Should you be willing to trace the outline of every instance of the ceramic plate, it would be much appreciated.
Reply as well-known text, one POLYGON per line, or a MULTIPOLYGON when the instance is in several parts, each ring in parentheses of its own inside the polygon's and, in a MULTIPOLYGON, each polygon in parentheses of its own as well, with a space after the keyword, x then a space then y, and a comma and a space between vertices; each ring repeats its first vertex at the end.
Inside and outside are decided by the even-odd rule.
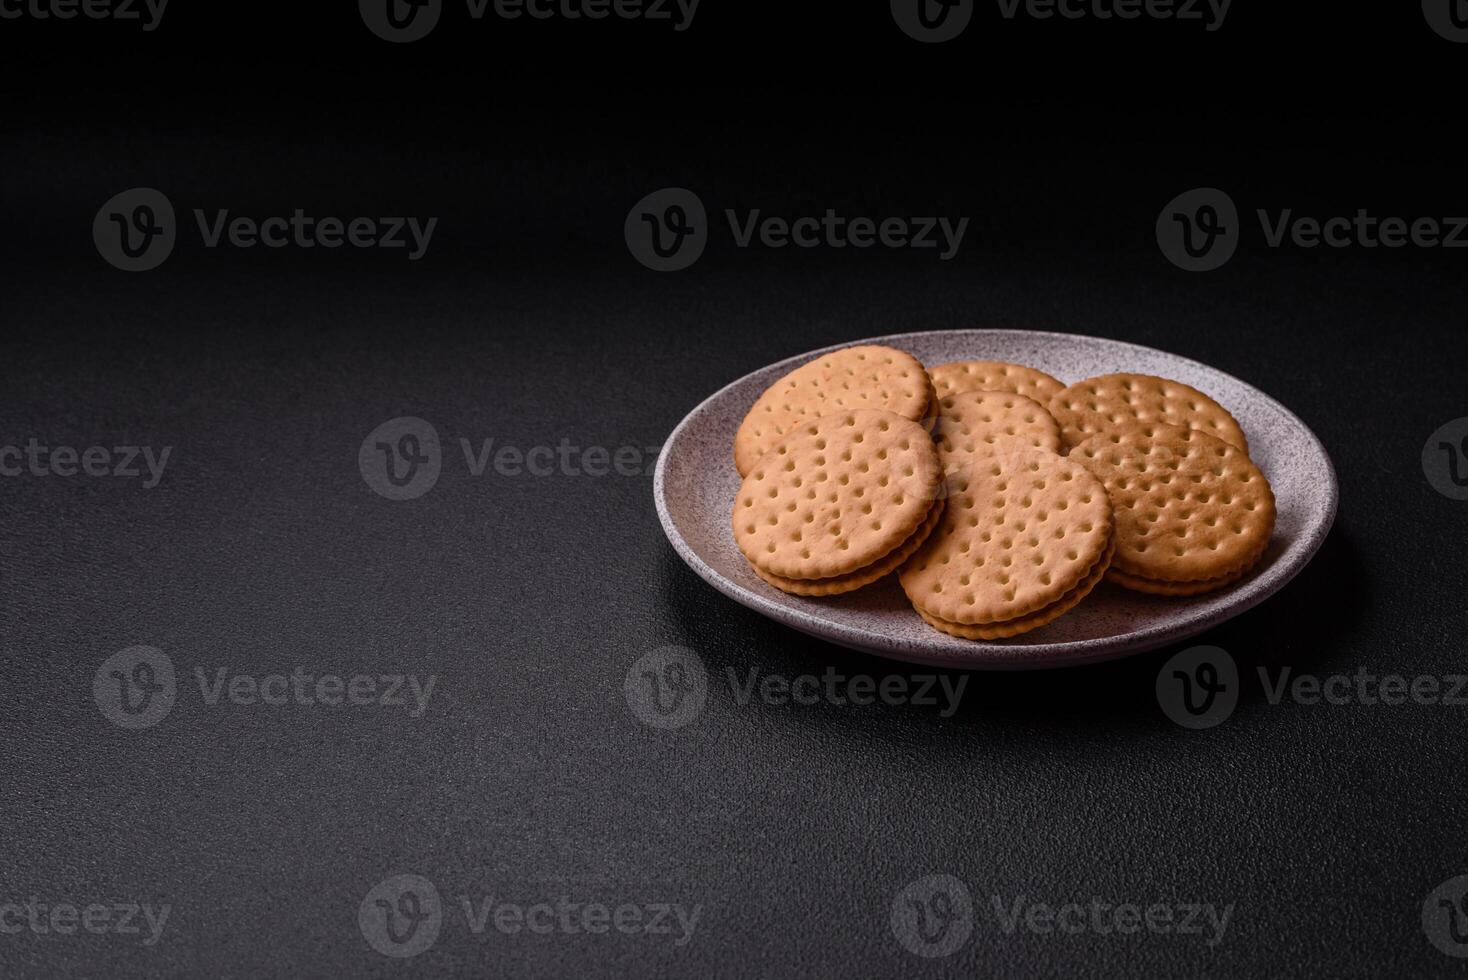
POLYGON ((666 535, 683 560, 705 581, 732 599, 779 622, 832 643, 903 661, 963 668, 1040 668, 1105 660, 1183 640, 1243 612, 1277 592, 1308 563, 1325 538, 1335 515, 1338 493, 1335 471, 1319 439, 1293 414, 1274 399, 1234 377, 1197 362, 1151 348, 1087 336, 1008 330, 964 330, 902 334, 854 341, 785 360, 743 377, 708 398, 679 424, 664 446, 654 477, 655 504, 666 535), (1222 403, 1242 424, 1254 460, 1272 483, 1278 511, 1275 533, 1260 565, 1233 587, 1200 597, 1174 599, 1143 596, 1104 582, 1077 608, 1047 626, 1008 640, 978 642, 952 637, 928 627, 911 608, 895 577, 838 598, 805 598, 786 594, 764 583, 749 568, 733 540, 730 522, 732 502, 741 482, 732 462, 732 442, 739 423, 760 394, 788 371, 829 351, 869 342, 901 348, 928 365, 967 359, 999 360, 1037 367, 1068 384, 1097 375, 1127 371, 1160 376, 1190 384, 1222 403))

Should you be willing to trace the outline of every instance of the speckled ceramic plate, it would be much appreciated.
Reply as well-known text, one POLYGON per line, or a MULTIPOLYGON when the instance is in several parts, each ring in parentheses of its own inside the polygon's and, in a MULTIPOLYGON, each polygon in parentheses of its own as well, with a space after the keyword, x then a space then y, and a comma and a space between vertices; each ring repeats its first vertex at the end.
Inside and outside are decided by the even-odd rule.
POLYGON ((1309 562, 1330 530, 1339 493, 1333 467, 1319 440, 1296 416, 1272 398, 1236 378, 1194 361, 1150 348, 1095 337, 1011 330, 963 330, 904 334, 860 340, 790 358, 743 377, 706 399, 677 426, 665 445, 654 475, 655 503, 666 535, 683 560, 711 586, 738 602, 784 624, 839 645, 909 662, 969 668, 1039 668, 1098 661, 1155 648, 1195 635, 1250 608, 1278 591, 1309 562), (976 643, 932 630, 912 609, 894 575, 865 589, 829 599, 791 596, 766 584, 751 571, 735 544, 730 528, 731 505, 741 481, 732 462, 732 442, 738 425, 758 396, 784 373, 829 351, 860 343, 884 344, 906 350, 928 365, 971 358, 1029 364, 1067 383, 1106 373, 1133 372, 1172 378, 1200 389, 1228 408, 1243 426, 1254 460, 1270 480, 1277 498, 1277 526, 1265 557, 1251 573, 1232 587, 1197 598, 1162 598, 1139 595, 1104 582, 1074 610, 1047 626, 1008 640, 976 643))

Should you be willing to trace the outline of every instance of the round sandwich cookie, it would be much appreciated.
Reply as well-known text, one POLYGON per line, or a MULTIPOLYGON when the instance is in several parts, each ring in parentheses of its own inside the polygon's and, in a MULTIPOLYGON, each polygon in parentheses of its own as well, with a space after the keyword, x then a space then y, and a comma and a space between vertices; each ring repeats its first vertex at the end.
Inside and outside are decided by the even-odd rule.
POLYGON ((934 509, 941 508, 941 473, 930 435, 921 424, 891 412, 865 409, 838 412, 798 426, 755 463, 736 495, 731 519, 735 541, 747 560, 769 583, 803 595, 835 594, 860 587, 891 571, 898 561, 895 556, 916 534, 928 534, 934 509))
POLYGON ((879 560, 852 573, 827 578, 804 580, 781 577, 752 566, 757 575, 769 584, 789 593, 805 596, 827 596, 847 593, 874 583, 900 568, 924 542, 936 526, 944 510, 944 502, 940 500, 930 510, 922 525, 897 548, 879 560))
POLYGON ((928 372, 939 398, 968 391, 1003 391, 1023 395, 1044 404, 1065 387, 1064 383, 1041 371, 1021 365, 992 361, 974 360, 947 363, 930 368, 928 372))
POLYGON ((1108 578, 1129 589, 1159 595, 1195 595, 1221 588, 1242 578, 1261 559, 1269 543, 1276 519, 1275 499, 1267 478, 1241 449, 1203 431, 1167 424, 1135 424, 1089 437, 1074 448, 1068 457, 1094 473, 1105 485, 1115 511, 1117 548, 1108 578))
POLYGON ((933 436, 945 475, 964 474, 975 461, 1017 449, 1039 449, 1058 454, 1061 448, 1060 427, 1043 405, 1027 397, 1009 392, 993 391, 970 391, 940 398, 933 436))
POLYGON ((1031 614, 998 624, 978 625, 957 624, 938 619, 922 609, 915 610, 929 625, 951 635, 970 640, 996 640, 1017 636, 1048 624, 1068 612, 1080 603, 1108 573, 1108 567, 1115 548, 1115 539, 1112 538, 1101 560, 1097 561, 1083 580, 1070 590, 1059 600, 1031 614))
POLYGON ((1095 377, 1076 383, 1052 396, 1048 404, 1050 412, 1060 424, 1065 445, 1072 448, 1094 434, 1138 423, 1165 423, 1202 431, 1217 437, 1247 453, 1248 445, 1242 429, 1230 413, 1210 397, 1183 383, 1146 375, 1122 373, 1095 377))
POLYGON ((923 421, 930 429, 934 398, 930 380, 921 363, 904 351, 877 345, 863 345, 831 352, 790 372, 765 391, 756 401, 737 430, 734 442, 734 461, 740 476, 748 476, 756 461, 799 425, 829 414, 858 409, 885 410, 911 420, 923 421))
POLYGON ((954 483, 938 527, 898 575, 904 591, 922 618, 937 629, 961 638, 992 640, 1017 635, 1049 623, 1079 603, 1105 574, 1113 547, 1112 508, 1102 483, 1077 463, 1043 449, 1018 449, 976 463, 969 474, 954 483))

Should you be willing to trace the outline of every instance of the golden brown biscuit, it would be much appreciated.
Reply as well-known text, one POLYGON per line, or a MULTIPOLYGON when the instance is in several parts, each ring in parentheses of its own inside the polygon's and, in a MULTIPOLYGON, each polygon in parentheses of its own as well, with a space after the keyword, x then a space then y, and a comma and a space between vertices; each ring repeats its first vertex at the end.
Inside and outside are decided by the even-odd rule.
POLYGON ((1004 391, 1026 396, 1043 404, 1065 387, 1062 382, 1041 371, 1021 365, 1002 362, 975 360, 946 363, 930 368, 928 372, 939 398, 968 391, 1004 391))
POLYGON ((1016 449, 1034 448, 1059 453, 1061 446, 1059 426, 1044 407, 1030 398, 1009 392, 971 391, 943 397, 938 401, 939 413, 933 435, 945 474, 964 473, 977 460, 1016 449))
POLYGON ((736 432, 734 443, 735 466, 741 476, 747 476, 756 461, 798 425, 831 413, 859 409, 882 409, 911 420, 925 421, 932 413, 931 384, 921 364, 909 354, 893 348, 865 344, 829 353, 790 372, 765 391, 756 401, 736 432))
POLYGON ((1178 425, 1206 432, 1248 453, 1247 441, 1241 428, 1231 414, 1213 399, 1194 388, 1176 381, 1140 374, 1114 374, 1091 378, 1077 383, 1052 396, 1047 406, 1060 425, 1066 447, 1073 447, 1095 433, 1139 423, 1155 422, 1178 425))
MULTIPOLYGON (((1250 572, 1257 563, 1257 559, 1242 565, 1235 571, 1222 576, 1191 582, 1170 582, 1148 579, 1130 575, 1113 567, 1107 574, 1109 580, 1130 590, 1161 596, 1182 597, 1194 596, 1217 590, 1237 582, 1250 572)), ((1261 548, 1260 557, 1265 549, 1261 548)))
POLYGON ((1202 431, 1164 424, 1135 424, 1091 436, 1073 449, 1068 457, 1092 471, 1105 485, 1115 510, 1117 541, 1113 580, 1126 587, 1162 594, 1194 594, 1227 585, 1241 577, 1264 555, 1276 520, 1275 499, 1267 479, 1242 450, 1202 431))
POLYGON ((735 541, 752 566, 780 579, 815 580, 847 575, 872 564, 900 547, 925 522, 941 491, 937 453, 926 430, 920 424, 889 412, 865 409, 839 412, 799 426, 756 462, 737 493, 732 516, 735 541))
POLYGON ((1078 605, 1107 574, 1115 543, 1114 534, 1102 558, 1096 562, 1083 580, 1058 600, 1033 613, 1002 623, 986 625, 967 625, 947 622, 918 609, 919 615, 934 628, 961 638, 976 640, 995 640, 1016 636, 1048 624, 1078 605))
POLYGON ((825 596, 843 594, 870 585, 898 569, 922 544, 937 525, 944 508, 942 500, 935 502, 924 522, 912 535, 895 550, 873 563, 848 574, 829 578, 804 580, 784 578, 764 571, 757 566, 751 566, 760 578, 783 591, 802 596, 825 596))
POLYGON ((1112 539, 1111 504, 1101 483, 1079 464, 1044 450, 1021 449, 983 461, 954 487, 940 525, 899 574, 908 598, 927 618, 961 626, 1008 626, 1018 631, 1040 625, 1040 618, 1025 619, 1061 601, 1096 573, 1096 565, 1106 559, 1112 539))

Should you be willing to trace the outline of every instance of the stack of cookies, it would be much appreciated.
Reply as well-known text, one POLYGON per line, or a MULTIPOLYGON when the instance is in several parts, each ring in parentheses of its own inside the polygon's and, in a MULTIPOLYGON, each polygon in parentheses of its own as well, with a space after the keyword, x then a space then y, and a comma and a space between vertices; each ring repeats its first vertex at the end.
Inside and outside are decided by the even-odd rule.
POLYGON ((836 595, 869 585, 894 571, 918 614, 934 628, 959 637, 988 640, 1014 636, 1047 624, 1079 604, 1104 577, 1125 588, 1159 595, 1188 597, 1238 582, 1263 556, 1274 527, 1275 507, 1268 481, 1249 458, 1243 430, 1222 406, 1186 384, 1143 375, 1112 374, 1069 385, 1030 367, 989 361, 956 362, 925 370, 915 357, 891 348, 867 345, 827 354, 780 379, 758 399, 735 435, 734 460, 743 480, 733 510, 734 539, 758 576, 774 587, 803 596, 836 595))

